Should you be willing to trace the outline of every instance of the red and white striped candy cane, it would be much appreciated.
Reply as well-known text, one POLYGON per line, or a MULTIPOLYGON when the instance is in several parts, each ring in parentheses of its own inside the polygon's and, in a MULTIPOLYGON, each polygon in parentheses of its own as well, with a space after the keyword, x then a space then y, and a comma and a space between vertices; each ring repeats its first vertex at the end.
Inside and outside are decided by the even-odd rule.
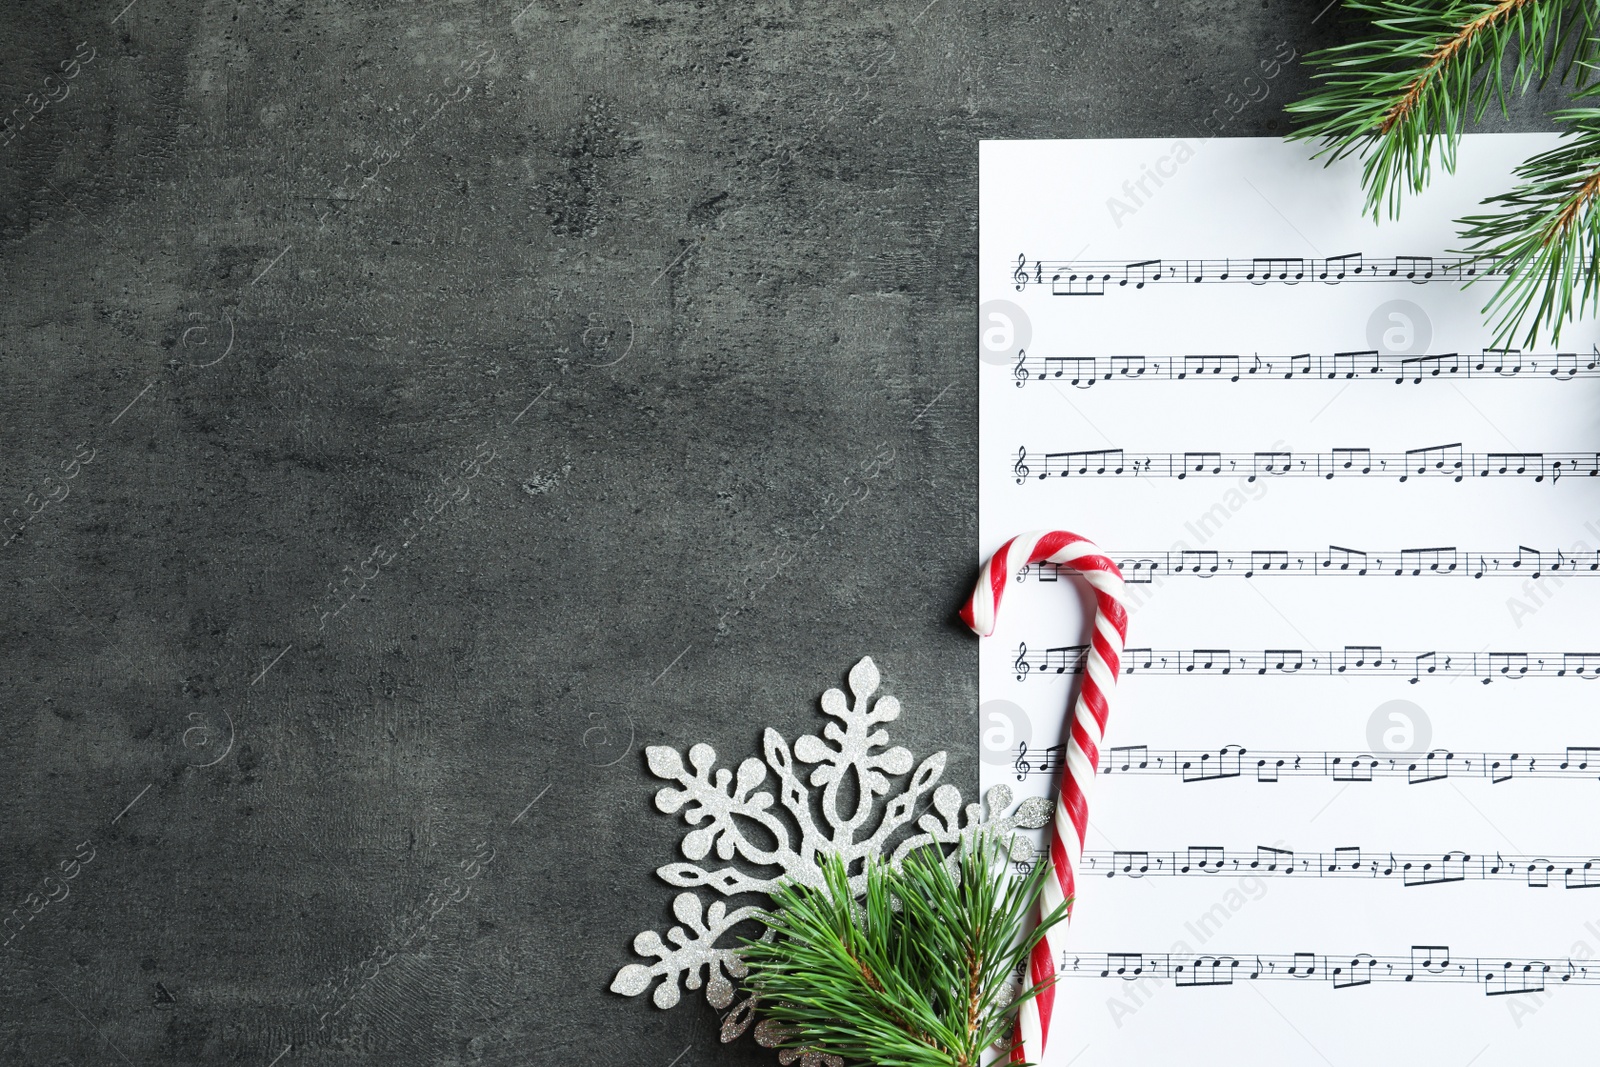
MULTIPOLYGON (((992 634, 1000 601, 1012 570, 1027 564, 1048 562, 1073 566, 1093 588, 1097 607, 1093 636, 1085 665, 1082 686, 1074 705, 1050 845, 1055 879, 1046 882, 1040 901, 1041 914, 1048 913, 1075 896, 1075 870, 1080 859, 1087 827, 1088 796, 1094 783, 1100 746, 1109 712, 1109 697, 1118 677, 1127 628, 1124 581, 1117 566, 1086 539, 1067 531, 1034 531, 1014 537, 995 552, 982 569, 973 594, 961 610, 961 619, 981 637, 992 634)), ((1040 1063, 1048 1039, 1055 989, 1047 988, 1020 1009, 1011 1061, 1040 1063)), ((1053 980, 1064 928, 1057 926, 1037 944, 1029 960, 1033 983, 1053 980)))

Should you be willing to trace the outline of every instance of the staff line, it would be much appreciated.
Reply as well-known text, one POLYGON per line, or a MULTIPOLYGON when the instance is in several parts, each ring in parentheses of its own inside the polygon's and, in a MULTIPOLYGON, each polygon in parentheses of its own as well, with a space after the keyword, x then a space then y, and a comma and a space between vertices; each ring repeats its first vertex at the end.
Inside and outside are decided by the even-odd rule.
MULTIPOLYGON (((1515 681, 1530 677, 1574 677, 1589 680, 1600 678, 1600 651, 1566 652, 1412 650, 1387 652, 1379 645, 1344 645, 1338 652, 1303 648, 1276 648, 1237 651, 1226 647, 1187 649, 1124 648, 1120 658, 1120 674, 1129 675, 1137 673, 1208 677, 1240 675, 1329 675, 1403 677, 1415 685, 1426 675, 1447 678, 1474 677, 1489 685, 1497 678, 1515 681)), ((1064 645, 1033 651, 1023 642, 1018 644, 1012 668, 1019 683, 1034 673, 1082 675, 1090 645, 1064 645)))
MULTIPOLYGON (((1153 749, 1144 744, 1108 748, 1098 774, 1177 776, 1188 783, 1242 779, 1252 773, 1257 783, 1278 784, 1283 777, 1320 777, 1343 783, 1363 783, 1382 778, 1404 778, 1410 785, 1464 778, 1487 778, 1495 785, 1519 779, 1590 778, 1600 780, 1600 746, 1568 745, 1563 752, 1456 751, 1442 748, 1421 752, 1384 753, 1332 750, 1260 750, 1229 743, 1214 749, 1153 749)), ((1065 745, 1059 744, 1032 751, 1025 742, 1018 745, 1013 766, 1018 782, 1032 776, 1050 777, 1060 773, 1065 745)))
POLYGON ((1318 452, 1294 452, 1290 450, 1147 452, 1116 448, 1045 451, 1019 446, 1010 469, 1017 484, 1056 478, 1107 477, 1170 478, 1240 477, 1247 483, 1282 478, 1391 477, 1403 483, 1415 478, 1450 478, 1458 483, 1468 478, 1509 477, 1554 483, 1577 476, 1600 477, 1600 451, 1574 452, 1465 451, 1460 441, 1399 451, 1385 451, 1364 447, 1340 447, 1318 452))
MULTIPOLYGON (((1152 584, 1164 576, 1201 578, 1277 576, 1382 577, 1508 577, 1538 580, 1545 576, 1575 576, 1600 575, 1600 549, 1591 549, 1581 540, 1570 551, 1519 546, 1513 549, 1461 549, 1454 545, 1365 551, 1331 544, 1325 549, 1104 550, 1104 554, 1116 562, 1127 584, 1152 584)), ((1012 579, 1019 584, 1032 579, 1046 584, 1079 576, 1071 565, 1045 561, 1019 567, 1012 579)))

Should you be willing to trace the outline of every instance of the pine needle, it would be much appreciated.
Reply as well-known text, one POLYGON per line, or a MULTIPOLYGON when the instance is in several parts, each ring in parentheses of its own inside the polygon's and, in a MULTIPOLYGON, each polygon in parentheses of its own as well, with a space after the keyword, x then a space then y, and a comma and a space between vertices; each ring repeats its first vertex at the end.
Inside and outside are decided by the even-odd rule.
POLYGON ((982 837, 960 853, 957 878, 936 849, 925 849, 907 857, 899 869, 875 861, 867 866, 865 897, 856 900, 845 865, 835 856, 824 864, 825 889, 788 885, 773 895, 778 911, 764 918, 776 936, 770 941, 748 941, 744 956, 763 1015, 794 1030, 790 1047, 810 1048, 876 1067, 973 1067, 1007 1058, 1015 1010, 1044 987, 1036 984, 1009 1000, 1012 978, 1046 930, 1066 916, 1065 905, 1024 936, 1023 930, 1051 870, 1041 863, 1023 877, 1008 876, 1005 849, 982 837))

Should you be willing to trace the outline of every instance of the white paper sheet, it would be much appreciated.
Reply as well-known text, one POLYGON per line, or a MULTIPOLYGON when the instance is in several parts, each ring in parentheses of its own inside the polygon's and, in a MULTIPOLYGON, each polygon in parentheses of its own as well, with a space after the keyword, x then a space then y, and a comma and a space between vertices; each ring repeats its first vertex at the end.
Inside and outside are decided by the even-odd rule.
MULTIPOLYGON (((1591 322, 1568 328, 1560 344, 1512 358, 1481 354, 1492 338, 1480 312, 1496 281, 1465 288, 1446 275, 1459 219, 1511 184, 1514 164, 1555 141, 1551 136, 1467 137, 1457 170, 1380 227, 1362 216, 1357 163, 1325 168, 1279 140, 986 142, 980 148, 980 546, 984 556, 1022 530, 1065 527, 1094 540, 1136 578, 1129 644, 1096 779, 1088 840, 1045 1062, 1056 1067, 1182 1061, 1188 1064, 1504 1063, 1589 1049, 1600 997, 1600 890, 1600 791, 1600 692, 1600 476, 1600 388, 1591 322)), ((1089 606, 1080 583, 1035 569, 1009 585, 997 632, 981 649, 983 784, 1047 794, 1073 673, 1054 673, 1086 638, 1089 606)))

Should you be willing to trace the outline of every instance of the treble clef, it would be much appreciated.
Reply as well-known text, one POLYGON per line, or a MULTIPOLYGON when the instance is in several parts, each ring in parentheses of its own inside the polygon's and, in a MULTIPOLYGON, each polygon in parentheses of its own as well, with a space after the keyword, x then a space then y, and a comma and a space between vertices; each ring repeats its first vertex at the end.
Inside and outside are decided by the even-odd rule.
POLYGON ((1013 468, 1013 473, 1015 476, 1018 484, 1023 484, 1029 475, 1030 471, 1026 463, 1027 454, 1026 447, 1024 446, 1018 450, 1017 460, 1013 468))
POLYGON ((1023 681, 1031 669, 1026 660, 1027 648, 1025 644, 1020 644, 1018 655, 1014 663, 1014 669, 1018 681, 1023 681))
POLYGON ((1026 564, 1018 570, 1015 578, 1016 582, 1021 583, 1026 581, 1030 572, 1031 566, 1026 564))
POLYGON ((1020 388, 1024 386, 1029 379, 1029 374, 1026 368, 1026 354, 1025 350, 1019 349, 1017 363, 1013 371, 1013 376, 1016 381, 1016 387, 1020 388))
POLYGON ((1027 746, 1025 742, 1019 744, 1018 755, 1014 765, 1018 780, 1022 782, 1031 770, 1031 763, 1026 759, 1027 751, 1027 746))
POLYGON ((1024 254, 1019 254, 1017 267, 1013 274, 1013 279, 1015 283, 1015 287, 1017 291, 1022 291, 1028 283, 1028 275, 1026 267, 1026 258, 1024 254))

